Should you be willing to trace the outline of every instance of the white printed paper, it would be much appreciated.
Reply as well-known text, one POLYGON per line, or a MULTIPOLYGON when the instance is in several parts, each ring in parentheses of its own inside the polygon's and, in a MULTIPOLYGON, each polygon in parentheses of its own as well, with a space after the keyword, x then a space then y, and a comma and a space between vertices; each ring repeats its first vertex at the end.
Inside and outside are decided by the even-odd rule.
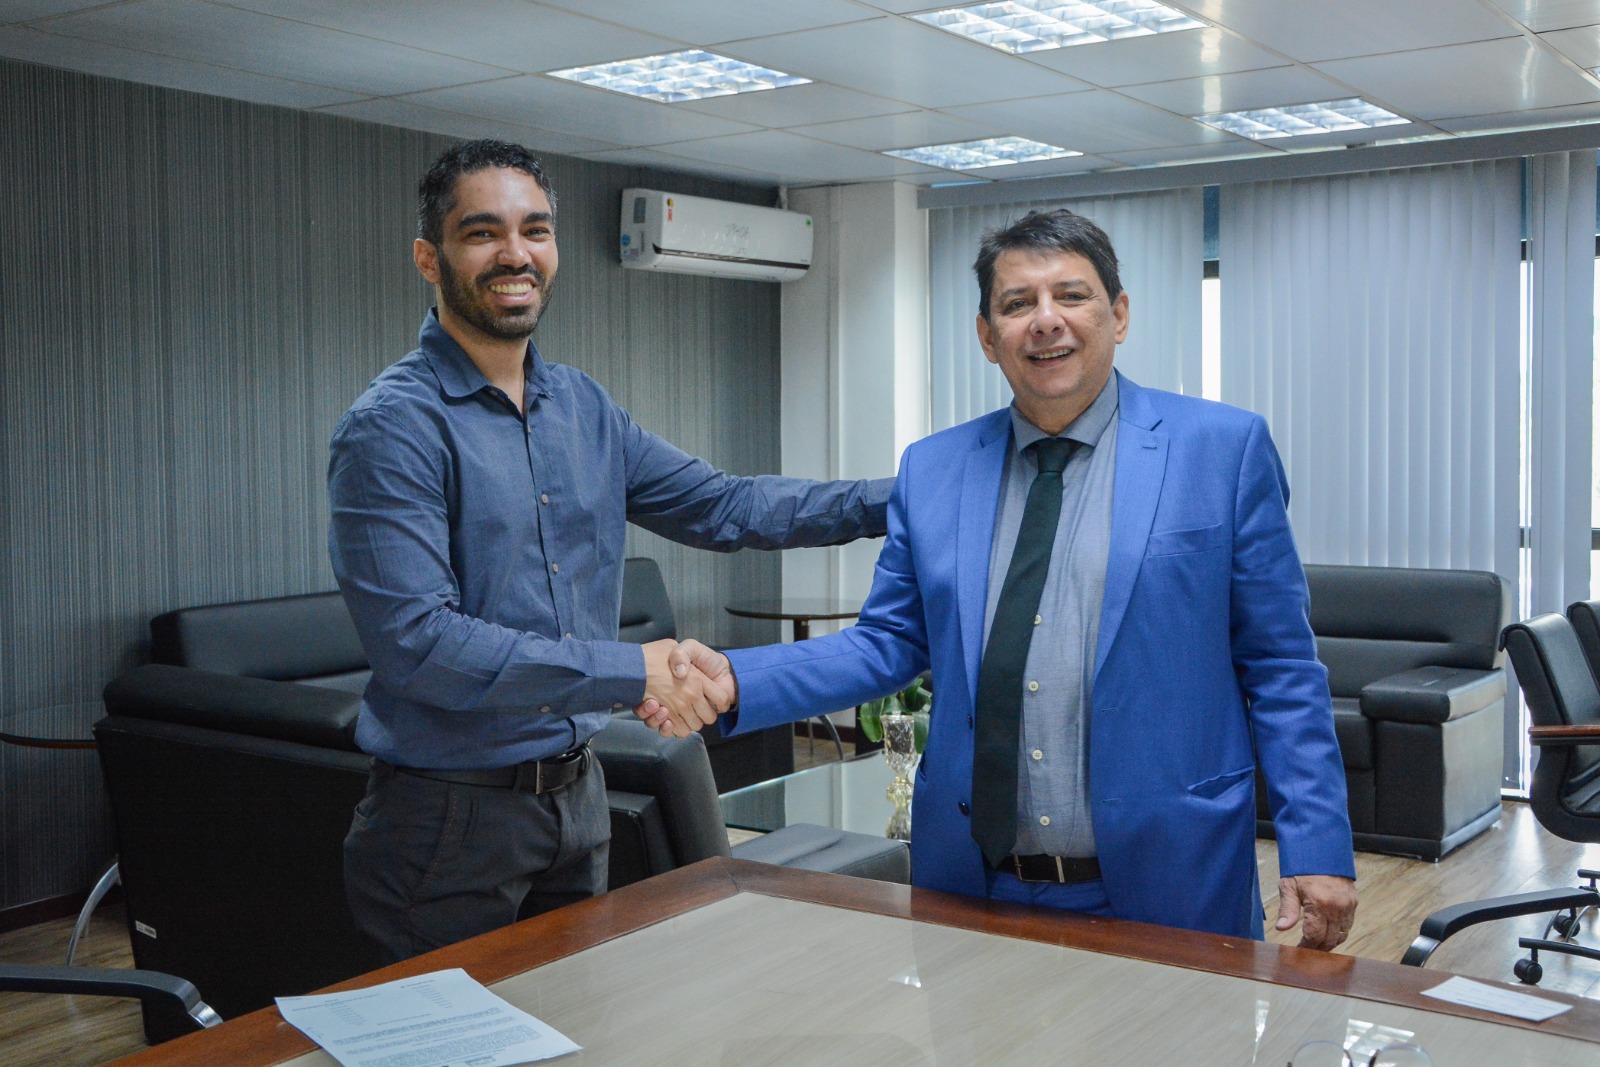
POLYGON ((422 975, 350 992, 276 999, 282 1016, 346 1067, 502 1067, 546 1059, 577 1050, 581 1047, 539 1020, 513 1006, 457 968, 422 975))
POLYGON ((1569 1010, 1570 1006, 1539 997, 1521 993, 1454 976, 1440 985, 1424 991, 1424 995, 1478 1009, 1539 1022, 1569 1010))

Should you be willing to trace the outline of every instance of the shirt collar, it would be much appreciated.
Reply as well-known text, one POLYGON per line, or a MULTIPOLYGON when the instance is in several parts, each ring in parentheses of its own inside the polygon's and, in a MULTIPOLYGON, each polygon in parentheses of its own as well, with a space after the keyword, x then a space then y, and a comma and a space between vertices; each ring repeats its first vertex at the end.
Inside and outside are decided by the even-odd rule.
MULTIPOLYGON (((1118 376, 1113 373, 1094 401, 1057 436, 1075 441, 1092 448, 1096 445, 1117 414, 1118 406, 1118 376)), ((1012 424, 1013 447, 1019 454, 1034 443, 1051 436, 1034 425, 1022 414, 1013 400, 1009 410, 1012 424)))
MULTIPOLYGON (((436 308, 430 308, 420 330, 418 347, 434 371, 445 394, 453 398, 465 397, 488 387, 489 383, 477 366, 439 321, 436 308)), ((548 368, 530 338, 524 369, 530 392, 545 396, 550 394, 548 368)))

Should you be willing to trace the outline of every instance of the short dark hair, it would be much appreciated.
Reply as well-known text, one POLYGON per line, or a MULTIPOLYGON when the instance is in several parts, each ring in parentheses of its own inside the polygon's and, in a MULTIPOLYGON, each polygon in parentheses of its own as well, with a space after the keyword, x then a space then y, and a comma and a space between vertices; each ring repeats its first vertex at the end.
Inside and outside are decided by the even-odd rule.
POLYGON ((538 161, 528 149, 520 145, 491 139, 480 139, 455 144, 445 151, 432 165, 419 182, 417 216, 419 237, 437 246, 442 245, 444 220, 456 204, 455 191, 458 180, 465 175, 492 168, 514 169, 533 176, 548 199, 553 217, 556 210, 556 195, 550 181, 538 161))
POLYGON ((995 263, 1002 253, 1013 250, 1048 252, 1053 251, 1077 254, 1086 258, 1097 271, 1111 301, 1115 301, 1122 291, 1116 254, 1107 234, 1092 221, 1065 208, 1042 212, 1031 212, 1021 219, 988 231, 983 235, 978 256, 974 263, 979 289, 979 315, 987 320, 990 312, 990 291, 993 284, 995 263))

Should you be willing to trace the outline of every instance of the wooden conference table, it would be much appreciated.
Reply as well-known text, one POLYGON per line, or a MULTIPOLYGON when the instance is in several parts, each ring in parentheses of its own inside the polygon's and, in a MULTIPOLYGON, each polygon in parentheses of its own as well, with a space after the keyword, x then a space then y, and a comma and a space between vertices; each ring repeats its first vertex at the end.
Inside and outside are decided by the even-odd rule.
MULTIPOLYGON (((1440 972, 1120 921, 1050 913, 854 878, 714 858, 356 979, 346 989, 457 965, 584 1047, 558 1064, 789 1065, 1119 1065, 1193 1067, 1285 1064, 1299 1044, 1312 1039, 1413 1040, 1429 1050, 1437 1066, 1559 1067, 1600 1062, 1600 1003, 1541 992, 1574 1008, 1537 1025, 1421 997, 1449 975, 1440 972)), ((294 1064, 298 1067, 331 1067, 334 1061, 267 1009, 118 1061, 127 1067, 294 1064)))

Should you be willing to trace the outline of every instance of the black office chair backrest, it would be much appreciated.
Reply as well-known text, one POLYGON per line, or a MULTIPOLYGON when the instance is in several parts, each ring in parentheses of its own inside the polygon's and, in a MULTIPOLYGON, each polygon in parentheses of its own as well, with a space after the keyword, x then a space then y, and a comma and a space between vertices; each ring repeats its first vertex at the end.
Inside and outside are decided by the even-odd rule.
POLYGON ((1567 608, 1567 616, 1590 668, 1600 685, 1600 600, 1576 601, 1567 608))
POLYGON ((619 640, 628 643, 644 644, 660 639, 676 637, 676 624, 671 601, 660 569, 655 560, 645 557, 632 557, 624 560, 622 597, 620 615, 619 640))
MULTIPOLYGON (((1500 639, 1511 660, 1535 726, 1592 725, 1600 722, 1600 690, 1571 624, 1563 614, 1547 613, 1506 627, 1500 639)), ((1529 800, 1542 826, 1561 837, 1576 841, 1600 841, 1600 745, 1541 748, 1529 800)))

